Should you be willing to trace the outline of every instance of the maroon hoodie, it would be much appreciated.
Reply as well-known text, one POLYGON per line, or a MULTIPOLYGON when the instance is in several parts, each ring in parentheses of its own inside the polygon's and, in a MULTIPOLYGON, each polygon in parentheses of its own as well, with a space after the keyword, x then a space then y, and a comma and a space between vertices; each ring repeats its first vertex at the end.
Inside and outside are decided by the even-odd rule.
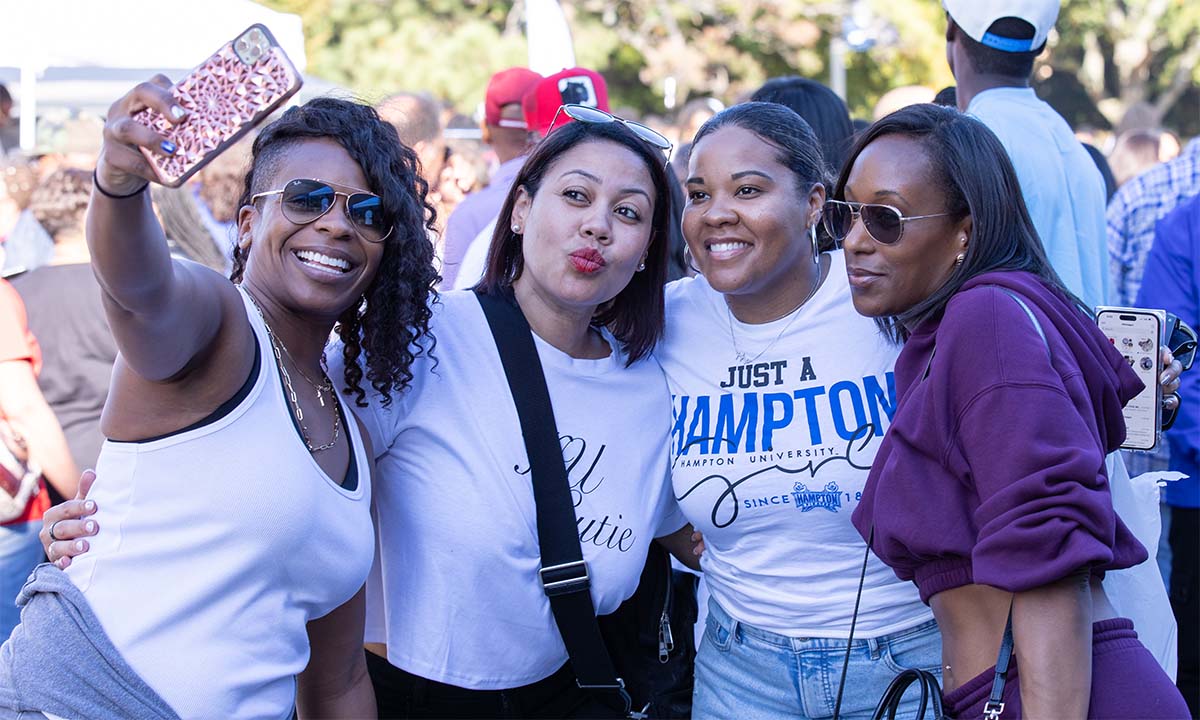
POLYGON ((970 280, 949 302, 942 317, 927 321, 913 331, 895 365, 898 400, 893 421, 880 447, 853 521, 865 539, 874 525, 874 551, 903 579, 913 579, 926 603, 935 593, 974 582, 1017 592, 1049 584, 1087 566, 1095 572, 1130 567, 1146 559, 1147 553, 1113 511, 1104 456, 1119 447, 1126 434, 1121 408, 1143 388, 1141 381, 1091 319, 1029 272, 992 272, 970 280), (1018 295, 1037 317, 1046 341, 1019 303, 1001 287, 1018 295))

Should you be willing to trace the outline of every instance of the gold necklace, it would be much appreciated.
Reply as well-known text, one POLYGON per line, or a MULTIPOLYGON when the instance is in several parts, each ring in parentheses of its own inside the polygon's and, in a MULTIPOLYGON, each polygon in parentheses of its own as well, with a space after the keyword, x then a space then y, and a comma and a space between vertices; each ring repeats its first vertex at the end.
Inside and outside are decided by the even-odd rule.
MULTIPOLYGON (((279 343, 279 347, 282 348, 283 354, 287 356, 295 368, 309 385, 315 390, 318 401, 323 408, 326 405, 323 397, 323 392, 327 392, 333 395, 333 384, 326 374, 323 383, 319 384, 313 381, 303 370, 300 365, 290 353, 285 344, 279 343)), ((263 317, 269 335, 274 343, 276 339, 269 326, 263 317)), ((324 357, 322 354, 322 367, 324 364, 324 357)), ((260 316, 263 314, 259 311, 260 316)))
MULTIPOLYGON (((279 370, 287 390, 287 395, 301 430, 302 439, 307 449, 312 453, 328 450, 335 446, 339 438, 341 426, 340 411, 336 405, 337 401, 336 393, 332 392, 332 381, 326 376, 324 386, 335 402, 331 441, 315 447, 310 439, 308 429, 304 423, 304 415, 290 377, 282 358, 281 346, 286 353, 286 347, 281 344, 276 337, 257 302, 247 290, 247 295, 262 320, 267 332, 279 370)), ((301 374, 317 391, 317 397, 322 407, 325 405, 321 393, 322 387, 313 383, 301 369, 289 352, 288 356, 301 374)))
POLYGON ((739 365, 748 365, 753 363, 770 349, 787 331, 798 316, 798 312, 815 294, 823 282, 824 269, 818 260, 818 275, 808 294, 797 306, 781 317, 792 316, 776 336, 762 350, 752 357, 738 348, 736 336, 734 329, 733 316, 727 298, 726 305, 730 335, 736 360, 739 365))

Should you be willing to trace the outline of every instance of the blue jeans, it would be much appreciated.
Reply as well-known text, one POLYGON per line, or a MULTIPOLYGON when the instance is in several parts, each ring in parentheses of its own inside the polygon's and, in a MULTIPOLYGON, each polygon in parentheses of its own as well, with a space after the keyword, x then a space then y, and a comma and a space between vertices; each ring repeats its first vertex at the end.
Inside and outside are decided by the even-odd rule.
MULTIPOLYGON (((843 639, 813 638, 791 638, 734 621, 715 600, 710 599, 705 633, 696 661, 693 719, 819 718, 832 717, 847 644, 843 639)), ((906 668, 918 668, 930 671, 941 680, 941 639, 933 620, 883 637, 854 639, 841 707, 841 718, 870 718, 876 705, 894 676, 906 668)), ((915 717, 918 689, 913 687, 904 699, 897 717, 915 717)))
POLYGON ((42 548, 38 535, 43 523, 39 520, 30 522, 4 526, 0 526, 0 643, 7 639, 19 621, 20 615, 15 600, 35 566, 44 559, 42 548))

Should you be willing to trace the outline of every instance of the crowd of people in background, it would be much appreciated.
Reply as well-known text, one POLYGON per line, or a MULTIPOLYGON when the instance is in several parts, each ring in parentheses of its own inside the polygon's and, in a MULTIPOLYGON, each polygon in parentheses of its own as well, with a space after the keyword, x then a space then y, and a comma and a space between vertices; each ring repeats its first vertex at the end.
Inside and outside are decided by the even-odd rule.
MULTIPOLYGON (((811 77, 774 77, 746 97, 694 97, 669 118, 612 108, 603 75, 583 67, 544 76, 521 66, 492 73, 476 121, 417 88, 396 89, 370 109, 348 101, 314 100, 232 148, 179 189, 151 186, 145 212, 117 209, 123 189, 95 183, 136 177, 95 163, 98 149, 20 153, 9 91, 0 88, 0 458, 21 456, 42 478, 0 529, 0 638, 21 621, 14 599, 44 554, 43 519, 53 506, 77 498, 78 532, 50 534, 49 558, 61 569, 111 547, 83 504, 105 440, 124 440, 182 432, 213 415, 288 360, 317 393, 295 408, 303 439, 329 415, 338 460, 318 463, 344 497, 371 502, 351 479, 373 464, 405 485, 374 481, 377 596, 355 594, 367 570, 319 554, 314 562, 343 582, 310 604, 337 620, 319 635, 289 625, 291 650, 310 640, 317 668, 364 667, 339 638, 365 634, 372 679, 405 698, 379 711, 443 713, 470 708, 497 717, 510 701, 547 713, 575 713, 587 703, 572 690, 540 591, 505 584, 528 564, 519 547, 490 548, 496 533, 521 534, 525 504, 496 516, 464 565, 448 549, 528 482, 524 474, 481 483, 497 460, 469 447, 468 432, 517 431, 506 411, 484 423, 474 400, 504 383, 499 365, 478 360, 492 340, 468 288, 515 298, 541 340, 548 385, 574 399, 558 419, 581 435, 607 438, 593 408, 621 415, 637 439, 610 473, 639 480, 595 509, 630 528, 636 555, 654 538, 703 576, 694 710, 697 717, 868 716, 896 668, 927 668, 944 682, 951 712, 974 717, 988 700, 997 631, 1009 614, 1023 669, 1004 697, 1031 715, 1064 709, 1168 717, 1180 711, 1159 668, 1172 669, 1191 717, 1200 717, 1200 382, 1167 352, 1164 414, 1175 421, 1155 453, 1119 453, 1117 414, 1133 383, 1070 312, 1070 304, 1158 307, 1200 327, 1200 142, 1158 127, 1078 133, 1029 86, 1034 63, 1057 19, 1057 1, 1013 18, 985 3, 947 0, 946 41, 955 87, 886 96, 874 121, 856 120, 836 93, 811 77), (331 320, 300 331, 288 308, 287 274, 263 262, 238 293, 217 276, 241 278, 273 236, 247 219, 247 208, 274 189, 255 182, 255 168, 276 167, 273 144, 293 150, 294 175, 377 195, 396 219, 382 239, 361 224, 363 287, 313 300, 331 320), (776 488, 756 495, 858 508, 799 526, 726 496, 707 460, 788 447, 817 458, 823 431, 866 452, 822 489, 778 465, 756 480, 776 488), (137 322, 110 325, 113 302, 144 303, 114 241, 96 258, 97 237, 134 224, 162 273, 174 259, 196 262, 212 296, 172 295, 156 335, 137 322), (594 232, 613 244, 614 284, 584 294, 539 263, 553 230, 594 198, 623 208, 594 232), (1162 491, 1162 541, 1145 549, 1111 509, 1104 477, 1167 470, 1188 475, 1162 491), (1101 575, 1156 563, 1179 630, 1165 650, 1138 613, 1100 591, 1101 575), (1100 465, 1071 498, 1097 526, 1048 538, 1027 531, 1047 485, 1038 468, 1100 465), (159 385, 164 408, 185 391, 214 401, 194 418, 146 423, 113 407, 112 391, 136 408, 159 385), (1093 664, 1061 662, 1077 619, 1046 610, 1082 587, 1095 598, 1090 641, 1071 650, 1093 664), (349 116, 405 171, 411 197, 389 197, 387 170, 350 152, 349 116), (874 432, 865 440, 800 384, 820 375, 822 394, 850 393, 874 432), (403 308, 386 328, 405 343, 364 343, 344 331, 326 363, 317 361, 334 325, 370 334, 382 328, 373 308, 403 308), (1013 469, 1017 457, 1029 465, 1023 505, 970 467, 1013 469), (335 384, 372 385, 357 407, 326 404, 315 375, 335 384), (182 322, 198 298, 238 320, 216 332, 182 322), (1046 345, 1048 362, 1013 373, 988 361, 997 346, 1037 357, 1046 345), (922 498, 937 452, 949 485, 968 488, 962 498, 922 498), (987 535, 956 536, 952 513, 990 518, 987 535), (446 484, 472 488, 473 501, 434 512, 446 484), (463 640, 444 636, 462 618, 493 633, 463 640), (790 656, 837 657, 808 665, 793 688, 790 656), (629 319, 668 280, 645 327, 629 319), (151 346, 207 339, 163 361, 151 346), (585 179, 576 188, 551 175, 566 161, 585 179), (435 563, 457 564, 461 588, 429 588, 449 582, 435 563), (639 144, 657 135, 670 149, 663 163, 639 144), (974 557, 971 564, 928 563, 929 554, 974 557), (1131 683, 1163 703, 1149 710, 1129 691, 1131 683), (99 196, 104 223, 88 227, 88 208, 99 196), (513 651, 499 659, 489 646, 498 632, 513 651), (563 106, 594 108, 595 118, 571 118, 563 106), (408 267, 406 283, 374 279, 408 267), (653 351, 662 372, 634 362, 653 351), (873 539, 876 552, 864 565, 861 540, 873 539), (474 122, 479 140, 452 132, 474 122), (997 423, 1017 434, 995 444, 997 423), (842 704, 837 675, 855 694, 842 704), (1129 649, 1132 629, 1149 649, 1129 649), (1066 389, 1028 395, 1028 385, 1066 389), (304 175, 304 157, 324 169, 304 175), (438 290, 445 304, 424 309, 438 290)), ((634 590, 642 563, 623 557, 593 578, 607 613, 634 590)), ((178 669, 153 653, 126 658, 162 670, 141 698, 187 717, 203 710, 160 686, 178 669)), ((364 708, 361 677, 348 701, 302 675, 299 710, 364 708)), ((95 608, 110 629, 121 611, 93 589, 95 608)), ((288 708, 293 687, 268 687, 271 708, 288 708)), ((364 504, 330 522, 368 521, 364 504)), ((233 686, 224 710, 249 713, 233 686)), ((1194 340, 1166 348, 1191 362, 1194 340)), ((305 667, 292 652, 289 678, 305 667)))

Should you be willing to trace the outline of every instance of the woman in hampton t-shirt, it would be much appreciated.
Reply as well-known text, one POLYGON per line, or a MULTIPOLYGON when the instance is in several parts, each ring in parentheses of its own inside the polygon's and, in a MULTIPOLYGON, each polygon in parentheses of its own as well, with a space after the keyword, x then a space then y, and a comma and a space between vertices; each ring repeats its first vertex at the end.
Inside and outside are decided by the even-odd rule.
MULTIPOLYGON (((673 397, 672 476, 679 504, 706 541, 701 562, 711 596, 706 630, 697 661, 693 718, 829 717, 833 710, 866 547, 849 520, 896 405, 892 367, 899 350, 853 309, 841 251, 818 252, 815 230, 825 196, 820 148, 810 126, 790 109, 773 103, 746 103, 729 108, 707 121, 695 138, 688 173, 683 231, 701 275, 667 286, 667 332, 656 353, 665 370, 673 397)), ((915 667, 938 672, 940 641, 930 613, 911 586, 872 556, 868 564, 841 717, 867 717, 898 670, 915 667)))

